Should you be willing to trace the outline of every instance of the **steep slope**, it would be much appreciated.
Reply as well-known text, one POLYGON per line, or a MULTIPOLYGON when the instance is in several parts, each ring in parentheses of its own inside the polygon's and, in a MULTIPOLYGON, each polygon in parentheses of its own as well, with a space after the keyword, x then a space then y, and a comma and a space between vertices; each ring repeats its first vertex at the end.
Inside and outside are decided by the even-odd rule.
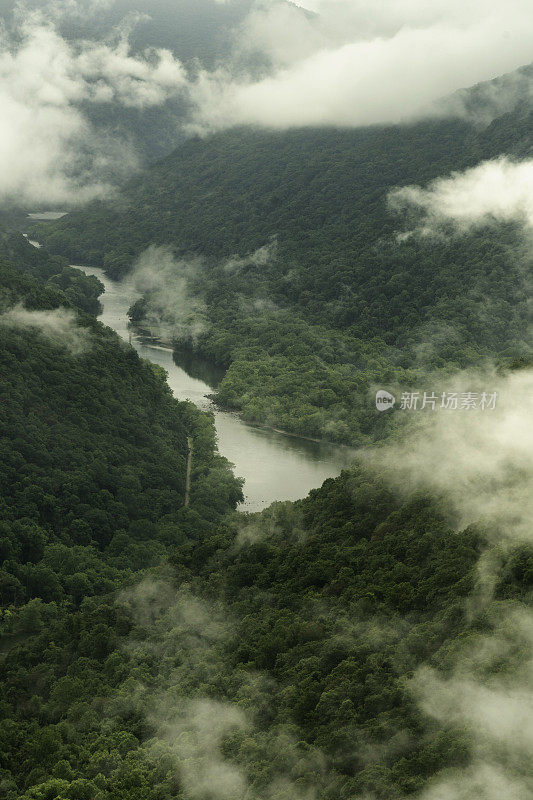
MULTIPOLYGON (((238 37, 236 32, 254 6, 253 0, 233 0, 227 3, 216 0, 118 0, 96 4, 90 0, 59 4, 30 0, 24 4, 24 14, 20 14, 20 4, 14 0, 0 0, 0 17, 5 28, 15 42, 19 40, 24 26, 20 20, 30 20, 32 12, 36 12, 35 22, 42 13, 43 22, 49 20, 66 42, 114 42, 127 33, 131 55, 143 56, 152 49, 169 51, 193 75, 201 68, 215 70, 222 62, 228 70, 254 69, 253 57, 243 64, 233 55, 238 37)), ((164 157, 185 139, 183 127, 190 114, 190 103, 186 98, 176 96, 155 104, 83 101, 74 103, 93 127, 93 137, 99 136, 100 148, 109 147, 111 142, 117 142, 116 159, 124 159, 127 170, 127 153, 135 154, 143 165, 164 157)), ((105 179, 109 179, 109 167, 105 179)))
POLYGON ((2 413, 0 423, 0 614, 2 690, 2 723, 0 727, 0 792, 5 798, 34 797, 95 797, 93 786, 88 795, 84 786, 94 774, 88 764, 93 754, 113 751, 118 740, 131 738, 127 721, 106 732, 105 714, 94 710, 111 696, 108 668, 118 656, 118 637, 125 632, 124 619, 115 608, 114 592, 137 578, 141 570, 165 562, 169 549, 179 545, 185 550, 202 539, 241 498, 240 484, 231 473, 227 461, 217 454, 213 423, 189 404, 174 401, 162 371, 143 361, 114 334, 83 309, 94 303, 102 288, 98 281, 31 247, 21 236, 5 236, 0 263, 0 390, 2 413), (195 444, 189 507, 184 505, 188 436, 195 444), (74 782, 71 793, 58 790, 70 774, 74 782), (78 732, 63 739, 69 717, 78 732), (82 710, 85 696, 93 702, 98 694, 95 707, 82 710), (46 782, 46 788, 31 788, 46 782))
MULTIPOLYGON (((101 800, 204 797, 224 774, 226 784, 255 798, 294 797, 312 790, 319 799, 337 800, 366 793, 384 800, 416 796, 444 770, 467 770, 476 753, 472 737, 459 723, 436 721, 418 702, 414 677, 422 666, 443 681, 450 675, 463 648, 481 648, 500 614, 526 613, 533 555, 527 546, 507 554, 492 604, 473 614, 477 562, 486 542, 480 530, 452 531, 438 503, 425 496, 400 500, 374 476, 358 471, 329 482, 301 503, 276 505, 262 515, 203 530, 200 538, 169 539, 170 566, 133 574, 126 590, 114 595, 109 590, 125 585, 122 570, 132 555, 119 538, 105 557, 85 548, 47 547, 36 599, 10 607, 5 622, 2 701, 5 719, 2 734, 3 789, 8 800, 97 798, 101 800), (64 607, 58 597, 38 599, 52 584, 52 573, 73 607, 64 607)), ((494 670, 511 677, 529 652, 526 648, 498 653, 495 665, 487 652, 486 681, 494 670)))
MULTIPOLYGON (((252 0, 240 0, 230 3, 220 3, 214 0, 118 0, 112 3, 101 4, 96 14, 94 5, 88 0, 80 0, 78 7, 65 7, 55 17, 61 34, 68 39, 83 39, 106 40, 116 27, 127 23, 132 29, 131 40, 135 53, 151 47, 166 48, 186 63, 194 59, 206 66, 214 66, 218 58, 229 55, 231 48, 231 30, 242 21, 252 6, 252 0)), ((0 0, 0 12, 8 28, 14 25, 16 2, 12 0, 0 0)), ((46 5, 40 0, 28 0, 26 9, 41 9, 46 5)))
MULTIPOLYGON (((38 251, 16 234, 5 241, 1 283, 2 371, 4 462, 2 490, 6 512, 44 526, 47 540, 106 548, 117 529, 141 528, 145 522, 154 537, 153 525, 170 515, 187 513, 183 507, 188 446, 187 435, 197 426, 200 438, 198 458, 201 463, 203 450, 207 468, 217 470, 217 461, 207 419, 186 403, 175 402, 159 368, 142 361, 133 349, 124 347, 120 339, 84 309, 94 303, 103 288, 97 279, 86 276, 43 251, 38 251), (129 507, 122 499, 135 488, 135 502, 129 507)), ((233 507, 240 496, 237 483, 233 491, 228 483, 228 508, 233 507)), ((227 462, 220 457, 222 489, 227 462)), ((205 513, 214 513, 216 504, 205 513)))
MULTIPOLYGON (((71 282, 91 300, 99 282, 80 283, 78 274, 44 251, 34 252, 22 238, 7 237, 1 269, 0 347, 2 417, 0 421, 0 676, 0 792, 8 800, 204 800, 222 785, 226 797, 249 797, 255 800, 316 796, 318 800, 338 800, 368 794, 382 800, 404 800, 453 777, 463 782, 476 758, 476 735, 454 716, 438 719, 421 699, 423 677, 446 684, 459 662, 463 681, 473 651, 476 686, 490 693, 496 680, 522 681, 531 653, 531 640, 516 622, 528 617, 533 577, 533 554, 528 542, 499 551, 489 593, 477 566, 490 541, 484 526, 458 531, 450 525, 448 503, 424 494, 397 493, 374 471, 356 468, 329 482, 301 502, 276 504, 262 514, 228 516, 240 495, 239 484, 215 449, 212 422, 189 405, 173 400, 163 375, 67 297, 71 282), (187 435, 194 440, 191 504, 183 507, 187 435), (491 640, 504 620, 506 641, 491 640)), ((508 775, 531 772, 522 751, 509 759, 508 775)))
POLYGON ((130 268, 132 258, 151 242, 175 245, 180 252, 223 258, 237 253, 243 256, 263 246, 276 235, 284 258, 298 260, 302 268, 317 261, 322 268, 330 267, 338 256, 350 262, 379 238, 395 231, 397 223, 386 208, 386 198, 392 187, 415 183, 420 184, 502 154, 526 156, 533 152, 533 112, 525 113, 522 108, 499 116, 483 127, 460 119, 432 120, 411 125, 357 129, 318 130, 304 129, 278 133, 239 128, 203 139, 191 139, 125 187, 122 198, 115 206, 98 204, 71 214, 48 226, 47 241, 56 251, 75 258, 88 257, 107 266, 114 278, 130 268))
MULTIPOLYGON (((411 125, 350 130, 302 130, 279 133, 239 129, 188 142, 140 178, 127 185, 119 203, 108 205, 97 204, 39 229, 51 251, 103 265, 114 278, 125 274, 148 245, 170 245, 178 258, 201 257, 190 270, 176 264, 175 275, 188 283, 188 298, 196 297, 205 311, 195 325, 195 303, 190 306, 189 327, 174 326, 177 343, 195 348, 229 368, 219 390, 219 402, 243 412, 249 419, 280 426, 301 433, 358 444, 386 435, 397 422, 389 415, 375 415, 370 389, 382 386, 431 388, 435 369, 474 365, 488 358, 515 358, 529 354, 527 295, 522 289, 529 262, 520 232, 512 224, 490 225, 447 237, 398 237, 396 232, 409 230, 412 220, 393 214, 386 199, 394 187, 428 182, 504 153, 524 157, 532 152, 533 116, 520 107, 483 125, 458 119, 431 120, 411 125)), ((172 292, 153 292, 147 305, 135 308, 135 321, 163 319, 172 336, 172 292)), ((153 276, 165 261, 162 251, 150 259, 153 276)))

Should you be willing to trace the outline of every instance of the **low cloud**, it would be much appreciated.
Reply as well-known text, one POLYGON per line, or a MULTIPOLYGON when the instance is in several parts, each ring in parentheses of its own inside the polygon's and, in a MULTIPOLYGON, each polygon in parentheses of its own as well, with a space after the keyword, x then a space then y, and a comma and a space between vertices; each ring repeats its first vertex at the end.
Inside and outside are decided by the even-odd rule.
MULTIPOLYGON (((438 243, 485 228, 483 235, 496 236, 502 225, 512 225, 514 233, 511 245, 507 236, 501 243, 507 242, 506 258, 514 276, 514 286, 500 299, 483 294, 484 276, 479 277, 462 299, 468 306, 468 323, 477 322, 480 328, 497 331, 497 324, 503 325, 493 342, 503 353, 529 356, 533 345, 530 309, 532 284, 531 259, 533 240, 533 159, 513 160, 507 157, 485 161, 472 168, 436 179, 424 187, 415 185, 398 188, 389 193, 388 206, 402 221, 404 229, 395 235, 399 245, 416 237, 428 238, 438 243), (510 348, 501 332, 508 321, 513 320, 519 334, 510 348)), ((460 323, 447 320, 446 299, 433 310, 433 316, 422 325, 416 336, 415 354, 420 365, 428 367, 440 352, 448 352, 447 358, 454 358, 452 348, 471 344, 471 333, 460 323)), ((490 281, 490 269, 486 277, 490 281)))
MULTIPOLYGON (((533 60, 533 20, 527 2, 515 0, 505 8, 494 2, 476 2, 471 10, 453 0, 441 0, 432 6, 419 2, 383 2, 379 7, 364 0, 355 3, 330 1, 316 4, 317 16, 306 16, 299 10, 278 2, 256 8, 246 20, 236 43, 237 52, 244 50, 255 52, 268 60, 271 70, 261 77, 236 80, 225 66, 213 73, 203 72, 191 91, 198 108, 195 122, 198 129, 208 130, 239 124, 252 124, 275 128, 314 125, 354 126, 405 121, 417 117, 450 112, 451 107, 442 104, 439 99, 458 89, 494 78, 533 60)), ((455 113, 465 113, 462 105, 455 113)))
POLYGON ((0 101, 3 111, 0 123, 0 151, 3 167, 0 179, 0 199, 18 202, 82 203, 94 198, 109 195, 115 182, 130 174, 138 165, 136 154, 126 141, 95 130, 82 110, 84 106, 98 105, 141 109, 161 105, 184 90, 186 82, 183 68, 169 51, 152 49, 135 56, 131 53, 126 30, 116 32, 115 42, 67 41, 59 34, 49 14, 30 12, 12 35, 3 30, 0 39, 0 101))
POLYGON ((533 787, 530 765, 533 757, 533 616, 528 609, 502 604, 493 606, 488 616, 493 629, 490 635, 474 635, 463 648, 451 676, 446 677, 427 667, 419 670, 412 684, 424 712, 442 725, 468 731, 473 751, 472 764, 466 769, 442 774, 422 795, 421 800, 469 800, 477 797, 486 800, 521 800, 531 796, 533 787))
POLYGON ((533 370, 520 370, 505 376, 498 375, 496 371, 479 373, 463 372, 431 388, 439 398, 443 392, 476 392, 479 398, 482 392, 497 394, 496 408, 492 409, 444 410, 393 413, 413 413, 413 423, 407 439, 370 452, 364 458, 380 468, 400 491, 426 490, 445 497, 454 510, 458 529, 477 523, 487 526, 495 542, 507 542, 512 545, 522 542, 533 542, 533 495, 530 488, 533 474, 533 370))
MULTIPOLYGON (((161 716, 152 714, 152 723, 158 724, 160 739, 156 746, 156 751, 162 740, 166 742, 170 753, 179 767, 180 777, 185 797, 198 800, 232 800, 236 797, 244 797, 247 792, 247 782, 242 770, 223 756, 222 745, 232 732, 244 730, 249 727, 245 714, 236 705, 207 698, 192 700, 185 700, 175 704, 171 713, 168 708, 160 708, 161 716)), ((169 698, 164 698, 162 702, 165 706, 169 698)))
POLYGON ((228 258, 223 265, 225 272, 230 273, 234 273, 249 269, 260 269, 265 267, 275 259, 278 251, 278 246, 277 237, 273 236, 267 244, 259 248, 245 257, 235 256, 228 258))
POLYGON ((398 212, 413 211, 420 216, 419 229, 430 232, 450 223, 462 230, 492 222, 518 222, 529 228, 533 228, 533 160, 515 161, 503 157, 498 159, 486 161, 473 168, 437 179, 424 188, 417 186, 408 186, 394 190, 389 196, 389 205, 398 212))
POLYGON ((20 304, 0 315, 0 325, 19 329, 28 328, 36 331, 54 345, 67 348, 72 355, 79 355, 85 352, 90 346, 90 334, 87 328, 80 327, 77 323, 76 314, 71 310, 63 308, 52 310, 27 310, 20 304))
POLYGON ((435 389, 437 395, 442 391, 480 391, 484 389, 498 394, 495 410, 441 410, 413 413, 412 425, 404 439, 369 452, 365 457, 400 493, 429 492, 441 498, 458 533, 472 524, 487 533, 486 547, 478 563, 476 588, 465 604, 465 612, 473 627, 432 659, 439 669, 425 665, 418 669, 410 683, 412 695, 426 717, 433 719, 443 731, 459 731, 467 738, 470 756, 468 767, 443 769, 416 798, 422 800, 525 800, 533 791, 530 766, 533 755, 533 613, 528 605, 497 599, 496 588, 517 547, 533 544, 533 496, 531 490, 533 475, 533 371, 529 369, 502 375, 490 370, 478 374, 462 372, 435 389))
POLYGON ((266 727, 256 719, 266 715, 273 720, 272 710, 278 686, 265 674, 235 669, 231 653, 235 645, 236 625, 221 603, 210 603, 196 596, 185 585, 178 590, 163 581, 148 578, 132 590, 122 594, 120 601, 129 607, 144 636, 140 642, 129 641, 130 658, 143 662, 148 651, 157 658, 160 669, 157 692, 145 687, 138 687, 136 700, 129 695, 116 701, 118 711, 122 704, 140 702, 156 735, 144 745, 148 758, 172 764, 184 795, 188 800, 232 800, 238 796, 256 800, 313 800, 314 792, 309 780, 314 776, 320 779, 325 763, 319 751, 301 747, 291 734, 290 724, 272 722, 266 727), (251 784, 247 763, 250 759, 268 766, 263 772, 262 790, 251 784))
POLYGON ((509 77, 495 90, 488 88, 480 108, 472 109, 467 97, 460 94, 446 104, 439 100, 449 93, 515 69, 533 59, 533 18, 526 0, 515 0, 505 6, 480 0, 471 7, 452 0, 440 0, 430 6, 417 0, 386 0, 378 6, 366 0, 317 2, 315 15, 283 2, 253 3, 249 15, 233 30, 233 54, 211 71, 194 67, 189 73, 174 52, 156 47, 132 52, 128 34, 142 18, 132 7, 118 28, 99 41, 65 38, 60 32, 66 19, 68 30, 75 30, 77 17, 96 16, 107 3, 64 1, 43 3, 38 11, 19 6, 13 26, 0 34, 0 102, 4 111, 0 124, 0 153, 4 167, 0 179, 0 199, 25 203, 76 204, 111 195, 115 185, 138 168, 137 153, 124 137, 91 124, 91 106, 105 116, 106 109, 153 109, 180 99, 183 117, 175 123, 186 131, 206 133, 244 123, 276 129, 304 126, 352 126, 398 122, 435 114, 478 115, 489 114, 531 100, 532 72, 509 77))
MULTIPOLYGON (((499 395, 494 411, 432 412, 414 419, 417 424, 406 440, 374 450, 366 457, 399 491, 427 490, 447 498, 458 531, 468 524, 485 524, 492 537, 479 568, 479 591, 465 603, 474 626, 435 655, 440 670, 425 665, 416 671, 408 686, 433 731, 437 728, 446 742, 447 732, 461 732, 472 756, 466 767, 442 770, 415 798, 425 800, 526 800, 532 790, 530 763, 533 755, 533 614, 524 604, 495 600, 495 590, 507 552, 516 544, 531 543, 533 448, 531 426, 533 395, 533 371, 526 370, 510 374, 457 375, 452 382, 455 390, 477 389, 480 382, 499 395)), ((173 764, 186 796, 192 800, 226 800, 237 795, 256 800, 313 797, 313 787, 319 795, 332 777, 331 766, 318 748, 300 749, 286 724, 257 725, 257 719, 272 719, 279 689, 268 676, 235 669, 232 657, 240 622, 230 619, 222 604, 206 603, 183 586, 180 590, 149 580, 129 594, 128 601, 143 635, 138 643, 130 641, 130 658, 143 664, 148 650, 156 656, 163 672, 158 676, 159 691, 141 690, 142 703, 156 735, 145 745, 149 758, 173 764), (251 752, 255 762, 268 764, 274 777, 262 790, 251 786, 247 764, 251 752)), ((336 611, 331 619, 325 607, 307 609, 315 621, 323 613, 330 629, 350 645, 370 640, 397 661, 403 675, 412 659, 408 649, 413 620, 344 620, 336 611)), ((375 767, 385 755, 403 751, 409 742, 409 732, 393 729, 383 745, 371 745, 363 738, 354 745, 359 760, 375 767)), ((299 516, 290 505, 282 504, 266 512, 264 535, 277 535, 287 526, 287 535, 298 535, 299 516)), ((236 549, 258 540, 262 517, 244 522, 236 543, 236 549)))
POLYGON ((193 341, 207 330, 209 324, 205 304, 198 295, 195 286, 196 279, 202 269, 202 261, 198 259, 181 260, 176 259, 170 247, 152 245, 144 251, 134 264, 132 278, 135 287, 147 300, 142 324, 150 329, 151 335, 167 341, 176 341, 187 344, 193 341))

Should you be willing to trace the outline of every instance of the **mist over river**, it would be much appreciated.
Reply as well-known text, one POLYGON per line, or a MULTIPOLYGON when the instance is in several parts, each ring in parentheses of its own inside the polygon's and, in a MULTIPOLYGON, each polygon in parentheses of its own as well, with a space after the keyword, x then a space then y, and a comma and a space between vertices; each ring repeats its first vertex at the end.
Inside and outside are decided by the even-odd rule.
POLYGON ((353 452, 350 448, 322 442, 311 441, 245 422, 237 414, 217 409, 206 395, 212 393, 220 376, 220 371, 203 360, 189 357, 179 365, 171 349, 157 344, 144 341, 129 328, 127 313, 130 306, 140 296, 129 279, 118 282, 109 279, 101 269, 76 266, 87 274, 97 276, 105 286, 105 294, 100 298, 103 308, 100 320, 132 344, 141 356, 161 366, 167 371, 169 384, 176 398, 190 401, 203 410, 213 410, 220 452, 235 466, 235 474, 245 479, 244 491, 245 501, 240 508, 244 511, 259 511, 276 500, 294 500, 304 497, 313 488, 319 487, 327 478, 335 477, 352 462, 353 452))

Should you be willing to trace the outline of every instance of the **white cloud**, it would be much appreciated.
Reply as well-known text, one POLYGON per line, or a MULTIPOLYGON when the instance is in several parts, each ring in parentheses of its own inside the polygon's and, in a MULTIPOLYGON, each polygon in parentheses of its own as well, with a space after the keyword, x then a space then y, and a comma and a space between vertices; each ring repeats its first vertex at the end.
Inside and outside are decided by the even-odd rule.
POLYGON ((533 695, 531 678, 533 673, 533 616, 529 608, 508 606, 503 603, 493 605, 486 616, 493 625, 492 634, 475 636, 463 650, 451 676, 446 678, 427 666, 419 670, 411 686, 419 696, 424 712, 439 721, 442 725, 458 727, 469 732, 473 748, 473 763, 466 769, 441 774, 422 794, 420 800, 522 800, 532 796, 533 782, 530 766, 533 755, 533 695), (520 653, 519 664, 507 673, 503 665, 516 661, 516 653, 520 653))
MULTIPOLYGON (((298 5, 311 11, 319 16, 321 24, 329 30, 335 30, 351 38, 370 38, 381 35, 390 36, 404 27, 426 29, 436 24, 449 23, 462 29, 492 15, 501 15, 501 5, 495 0, 472 0, 468 3, 458 0, 435 0, 431 3, 421 0, 380 0, 376 2, 369 0, 305 0, 298 5)), ((510 32, 514 24, 513 15, 519 14, 525 17, 530 9, 529 0, 510 0, 507 6, 507 25, 502 29, 502 33, 510 32)))
POLYGON ((259 80, 235 81, 224 68, 215 73, 203 73, 199 82, 190 88, 198 105, 197 123, 199 128, 208 129, 247 123, 276 128, 311 125, 335 125, 350 126, 401 121, 420 115, 437 112, 433 104, 441 97, 459 88, 496 77, 533 60, 533 15, 524 0, 514 0, 504 8, 501 4, 478 2, 472 9, 454 0, 438 3, 432 11, 427 3, 415 2, 394 3, 390 0, 381 4, 336 2, 320 4, 321 18, 308 19, 278 3, 253 12, 244 25, 243 39, 251 50, 255 47, 270 58, 274 66, 274 73, 259 80))
POLYGON ((402 187, 392 192, 389 197, 390 205, 398 211, 413 209, 419 211, 423 218, 422 225, 431 230, 444 223, 450 222, 463 229, 487 223, 493 220, 507 222, 515 220, 529 228, 533 227, 533 159, 516 162, 504 157, 498 159, 483 162, 474 168, 435 180, 426 188, 415 186, 402 187))
POLYGON ((109 177, 122 177, 137 166, 135 154, 127 143, 95 132, 81 110, 80 103, 103 103, 139 108, 159 105, 185 89, 186 80, 182 65, 166 50, 150 50, 139 56, 132 56, 126 36, 121 36, 116 43, 68 42, 39 14, 30 14, 17 33, 20 38, 12 38, 4 32, 0 40, 0 156, 3 164, 0 179, 0 198, 25 202, 80 202, 108 194, 111 189, 109 177))
POLYGON ((483 374, 466 372, 458 374, 437 386, 420 388, 440 397, 441 392, 477 392, 479 400, 483 391, 489 394, 497 393, 496 409, 490 410, 440 410, 414 413, 416 425, 405 440, 367 453, 368 460, 384 470, 390 481, 402 491, 427 490, 448 498, 457 513, 457 525, 462 528, 475 523, 487 524, 498 542, 533 541, 533 495, 530 489, 533 472, 533 370, 521 370, 504 377, 487 369, 483 374))
POLYGON ((19 304, 0 315, 0 325, 16 328, 28 328, 37 331, 50 342, 57 346, 65 347, 74 355, 79 355, 86 351, 89 345, 90 335, 88 329, 78 325, 75 313, 71 309, 60 308, 53 310, 28 310, 19 304))
POLYGON ((496 600, 496 588, 503 575, 512 575, 508 558, 518 545, 533 542, 533 496, 531 489, 533 470, 533 370, 522 370, 504 376, 488 370, 483 374, 460 373, 441 386, 433 386, 438 395, 441 391, 495 391, 499 394, 494 411, 433 411, 415 414, 409 434, 403 439, 368 453, 368 462, 375 464, 395 488, 409 496, 414 490, 428 491, 443 498, 458 531, 472 524, 486 530, 489 539, 478 563, 475 590, 465 603, 466 616, 472 620, 472 627, 433 657, 433 666, 425 665, 418 670, 409 686, 423 713, 436 721, 443 731, 460 731, 469 741, 468 766, 443 769, 416 797, 420 800, 523 800, 532 796, 533 784, 530 767, 533 754, 533 614, 529 606, 515 601, 496 600))
MULTIPOLYGON (((180 768, 180 776, 185 796, 193 800, 231 800, 249 795, 247 784, 243 771, 223 756, 222 747, 224 740, 231 732, 247 728, 248 724, 244 713, 234 704, 206 698, 187 700, 175 705, 173 716, 166 710, 167 717, 161 725, 160 738, 168 742, 173 756, 180 768)), ((158 716, 152 720, 157 724, 158 716)))
MULTIPOLYGON (((43 12, 18 12, 15 34, 0 34, 0 155, 3 167, 0 177, 0 199, 27 202, 78 203, 109 194, 115 182, 129 174, 138 166, 134 151, 121 139, 96 133, 82 110, 88 104, 141 109, 158 107, 173 97, 187 97, 191 107, 190 128, 204 132, 242 123, 275 128, 312 125, 354 126, 374 123, 395 122, 438 112, 434 101, 454 90, 501 74, 533 59, 533 16, 526 0, 512 0, 507 6, 480 0, 471 5, 452 0, 441 0, 431 5, 421 0, 382 0, 378 5, 367 0, 317 0, 318 16, 304 14, 302 10, 281 2, 257 3, 235 33, 234 58, 214 70, 189 75, 174 54, 162 48, 133 53, 128 45, 128 30, 138 17, 132 9, 112 38, 99 41, 66 40, 57 31, 65 18, 74 29, 77 13, 94 14, 107 3, 60 0, 43 5, 43 12), (259 78, 242 68, 259 54, 270 66, 270 73, 259 78)), ((520 97, 527 96, 529 76, 521 77, 520 97)), ((512 79, 502 89, 504 97, 514 96, 512 79)), ((459 98, 453 109, 461 114, 463 100, 459 98)))
POLYGON ((124 36, 114 48, 104 44, 84 44, 82 49, 75 56, 71 64, 77 83, 82 89, 86 99, 110 102, 118 102, 123 105, 141 108, 160 105, 170 97, 186 87, 187 78, 183 67, 168 50, 146 50, 143 60, 130 54, 128 41, 124 36))
POLYGON ((143 323, 150 331, 152 335, 167 342, 171 341, 188 342, 195 339, 209 327, 205 304, 197 295, 193 285, 202 269, 201 259, 176 260, 170 247, 151 245, 138 258, 133 266, 132 281, 141 295, 146 296, 148 300, 143 323))
POLYGON ((241 26, 236 46, 239 50, 250 53, 259 52, 267 55, 275 66, 282 67, 302 60, 330 43, 331 38, 327 31, 295 5, 279 2, 275 2, 270 5, 259 5, 251 10, 241 26))

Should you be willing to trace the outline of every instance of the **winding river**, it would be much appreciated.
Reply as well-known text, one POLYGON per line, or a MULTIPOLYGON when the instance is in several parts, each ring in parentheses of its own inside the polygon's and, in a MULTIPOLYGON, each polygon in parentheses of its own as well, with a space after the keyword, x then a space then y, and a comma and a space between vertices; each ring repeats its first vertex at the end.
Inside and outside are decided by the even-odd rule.
MULTIPOLYGON (((239 510, 252 512, 259 511, 277 500, 295 500, 306 496, 311 489, 319 487, 327 478, 335 477, 352 462, 354 451, 346 447, 302 438, 245 422, 235 413, 220 410, 205 396, 212 393, 221 377, 220 371, 203 360, 188 357, 180 362, 171 349, 144 340, 129 328, 127 311, 139 295, 132 282, 127 279, 119 282, 110 279, 100 268, 72 265, 88 274, 96 276, 106 286, 101 300, 102 306, 101 321, 116 331, 124 340, 129 341, 141 356, 161 366, 166 370, 169 384, 176 399, 192 401, 199 409, 213 411, 220 452, 234 465, 235 474, 245 479, 244 491, 245 499, 239 510)), ((35 219, 57 218, 63 214, 41 213, 29 215, 35 219)), ((38 242, 30 241, 34 246, 39 247, 38 242)))
POLYGON ((294 500, 304 497, 313 488, 319 487, 327 478, 336 476, 352 462, 353 449, 323 442, 316 442, 245 422, 237 414, 217 409, 205 395, 213 392, 220 374, 217 369, 209 366, 204 360, 188 358, 186 363, 178 363, 171 349, 144 341, 129 329, 127 313, 130 306, 139 296, 132 282, 126 279, 120 282, 112 281, 101 269, 83 266, 78 268, 99 278, 106 288, 101 300, 103 308, 100 320, 133 345, 142 357, 160 365, 167 371, 168 382, 176 398, 191 400, 200 409, 213 411, 218 438, 219 450, 235 467, 235 473, 245 479, 244 491, 245 500, 240 509, 244 511, 259 511, 276 500, 294 500))
POLYGON ((127 310, 139 296, 132 282, 126 279, 119 282, 111 280, 101 269, 77 266, 86 273, 98 277, 105 287, 105 292, 101 298, 103 309, 100 319, 136 348, 141 356, 163 367, 167 372, 169 384, 175 397, 181 400, 188 399, 201 409, 213 411, 218 438, 219 451, 235 466, 235 474, 245 479, 244 491, 245 500, 239 509, 245 511, 259 511, 276 500, 294 500, 304 497, 313 488, 319 487, 327 478, 336 476, 352 462, 353 449, 323 442, 316 442, 245 422, 237 414, 217 409, 206 396, 213 391, 221 374, 204 361, 188 358, 186 363, 178 364, 171 349, 144 341, 129 328, 127 310))

